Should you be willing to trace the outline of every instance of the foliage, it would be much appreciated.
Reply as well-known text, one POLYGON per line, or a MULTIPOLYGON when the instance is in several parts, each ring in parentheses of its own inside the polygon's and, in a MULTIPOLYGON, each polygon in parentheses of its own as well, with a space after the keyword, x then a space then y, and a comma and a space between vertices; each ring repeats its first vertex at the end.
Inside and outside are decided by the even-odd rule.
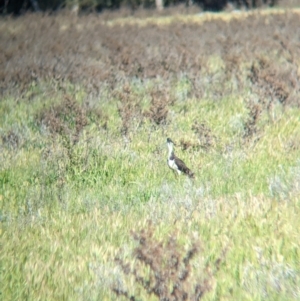
MULTIPOLYGON (((180 292, 195 292, 195 282, 204 286, 204 300, 299 300, 300 271, 299 266, 300 163, 299 74, 299 11, 261 11, 233 14, 212 14, 155 18, 118 18, 113 13, 99 16, 43 15, 28 15, 0 20, 0 85, 1 89, 0 112, 0 291, 2 300, 124 300, 110 290, 116 284, 126 284, 126 292, 137 299, 147 300, 156 299, 140 287, 134 273, 128 278, 121 269, 129 264, 131 272, 138 266, 144 280, 154 271, 167 275, 171 291, 181 271, 189 270, 189 276, 184 284, 193 290, 184 288, 180 292), (175 152, 195 173, 195 181, 185 177, 174 178, 166 163, 167 152, 166 137, 175 141, 175 152), (182 264, 178 271, 167 258, 174 257, 182 264), (225 259, 219 266, 215 264, 223 250, 227 250, 225 259), (195 243, 193 237, 201 237, 201 251, 195 243), (148 259, 157 265, 153 270, 146 263, 148 259), (147 230, 149 219, 153 225, 154 232, 147 230), (189 251, 195 256, 189 261, 185 260, 189 251), (135 235, 137 241, 131 240, 130 231, 135 235), (138 257, 132 257, 132 249, 138 257)), ((152 281, 149 290, 157 285, 152 281)))
MULTIPOLYGON (((139 8, 154 8, 156 4, 155 0, 78 0, 9 0, 1 2, 0 12, 8 14, 12 13, 17 14, 24 13, 30 9, 36 12, 40 10, 45 11, 49 10, 53 11, 65 8, 73 12, 78 11, 88 12, 97 11, 101 11, 105 9, 119 9, 122 7, 127 7, 132 11, 136 10, 139 8)), ((181 3, 187 6, 191 6, 192 4, 196 4, 205 10, 216 11, 224 10, 229 3, 238 7, 245 7, 249 9, 265 6, 273 6, 280 2, 284 4, 285 0, 256 0, 252 1, 242 0, 197 0, 193 1, 181 0, 165 0, 163 3, 165 7, 177 5, 181 3)))
MULTIPOLYGON (((176 234, 174 234, 166 242, 158 241, 154 238, 154 228, 150 223, 147 228, 140 231, 132 233, 133 239, 139 243, 135 249, 133 255, 137 262, 134 268, 130 268, 130 263, 126 263, 117 256, 116 261, 126 275, 132 275, 136 284, 142 287, 147 293, 150 299, 152 294, 160 300, 171 300, 175 301, 186 300, 194 300, 196 301, 201 300, 205 293, 211 290, 212 274, 207 267, 200 272, 197 270, 198 278, 201 274, 202 279, 198 279, 192 283, 191 278, 193 268, 191 262, 198 254, 200 250, 200 245, 198 241, 193 241, 191 246, 184 255, 177 241, 176 234), (150 271, 148 276, 144 271, 146 267, 149 267, 150 271)), ((118 284, 114 284, 112 290, 119 296, 123 296, 130 300, 139 300, 138 296, 132 295, 118 284)), ((219 265, 223 259, 219 258, 215 264, 215 272, 219 269, 219 265)))

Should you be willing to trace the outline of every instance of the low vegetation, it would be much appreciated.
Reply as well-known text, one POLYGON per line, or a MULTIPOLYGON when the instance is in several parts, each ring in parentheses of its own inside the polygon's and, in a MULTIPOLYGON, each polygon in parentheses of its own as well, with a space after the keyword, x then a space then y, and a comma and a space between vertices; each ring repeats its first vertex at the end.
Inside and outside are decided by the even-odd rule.
POLYGON ((290 10, 284 11, 212 15, 107 21, 97 16, 79 17, 59 15, 53 16, 28 15, 15 19, 0 19, 0 87, 1 91, 0 110, 0 295, 3 300, 294 300, 300 299, 299 241, 300 181, 299 24, 299 12, 290 10), (166 140, 169 136, 176 144, 175 152, 195 173, 194 181, 184 176, 175 178, 166 163, 167 153, 166 140))

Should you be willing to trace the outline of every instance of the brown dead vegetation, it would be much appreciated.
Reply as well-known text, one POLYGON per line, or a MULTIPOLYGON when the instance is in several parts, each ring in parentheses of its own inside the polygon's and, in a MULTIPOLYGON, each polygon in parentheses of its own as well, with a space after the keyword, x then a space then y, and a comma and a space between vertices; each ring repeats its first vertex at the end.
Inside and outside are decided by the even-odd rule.
POLYGON ((265 59, 261 59, 252 65, 250 71, 250 75, 249 77, 253 85, 253 90, 265 99, 266 110, 270 107, 273 102, 278 101, 284 105, 288 99, 291 90, 289 86, 292 82, 290 78, 290 74, 288 72, 284 72, 284 70, 278 70, 278 67, 275 67, 275 64, 271 64, 271 62, 265 59))
POLYGON ((121 91, 117 91, 114 93, 117 98, 120 102, 118 106, 118 111, 122 121, 122 125, 120 130, 122 135, 128 136, 129 131, 133 125, 140 122, 142 114, 141 109, 140 103, 136 101, 136 96, 132 91, 129 85, 124 85, 122 90, 121 91))
POLYGON ((150 108, 144 112, 142 109, 141 104, 139 100, 140 96, 136 94, 128 84, 123 86, 122 91, 115 91, 114 93, 115 97, 119 100, 118 108, 118 112, 121 119, 122 123, 120 131, 122 135, 128 136, 129 131, 134 127, 138 127, 143 122, 145 118, 150 120, 153 124, 158 125, 162 125, 166 124, 167 120, 168 112, 168 107, 171 103, 168 94, 157 89, 153 89, 149 92, 151 97, 150 108))
POLYGON ((154 124, 158 125, 162 125, 166 124, 167 120, 168 112, 168 107, 171 103, 170 98, 169 100, 169 95, 165 94, 158 90, 155 90, 151 92, 151 105, 149 110, 144 113, 144 116, 150 119, 154 124))
POLYGON ((244 142, 249 142, 255 136, 257 140, 259 138, 257 137, 258 131, 258 122, 262 112, 262 107, 260 103, 256 103, 251 100, 247 102, 248 114, 248 118, 244 126, 244 134, 243 136, 244 142))
POLYGON ((84 128, 89 124, 91 120, 96 123, 101 123, 102 120, 102 125, 105 129, 106 123, 105 118, 99 110, 92 109, 75 101, 70 95, 65 95, 64 99, 58 104, 49 108, 43 109, 36 117, 38 124, 47 128, 52 135, 59 135, 67 139, 72 146, 78 142, 80 134, 84 128))
POLYGON ((216 145, 216 137, 212 132, 212 131, 209 126, 207 126, 204 122, 200 123, 196 121, 195 121, 192 127, 192 129, 197 136, 198 138, 200 148, 201 148, 207 151, 216 145))
MULTIPOLYGON (((142 26, 126 23, 112 26, 96 15, 84 16, 76 18, 65 15, 48 16, 34 15, 27 15, 17 19, 9 19, 0 21, 0 94, 14 93, 23 97, 26 91, 26 99, 30 101, 38 91, 30 89, 40 83, 47 82, 51 89, 62 90, 67 94, 64 84, 69 82, 81 85, 93 99, 101 96, 102 91, 108 91, 107 97, 109 101, 117 101, 121 124, 120 131, 125 137, 148 118, 156 127, 167 124, 171 106, 177 101, 173 86, 183 77, 190 87, 186 95, 200 99, 204 97, 216 101, 234 94, 245 93, 245 89, 250 90, 257 102, 245 98, 245 104, 248 108, 249 116, 244 125, 244 143, 257 134, 260 117, 264 111, 271 116, 273 107, 279 103, 284 110, 287 106, 300 106, 298 95, 300 91, 299 66, 300 48, 299 17, 297 13, 287 12, 279 15, 254 13, 242 19, 233 18, 229 21, 217 20, 206 21, 200 24, 194 21, 186 22, 179 20, 170 24, 159 25, 149 22, 142 26), (133 79, 140 79, 141 86, 150 79, 163 84, 147 89, 150 105, 148 109, 143 109, 140 100, 140 95, 130 86, 133 79)), ((42 111, 38 121, 46 126, 52 134, 71 135, 71 144, 75 144, 82 130, 91 119, 105 128, 107 124, 101 113, 85 105, 80 105, 67 97, 58 106, 42 111)), ((197 143, 180 139, 183 150, 188 148, 209 150, 216 145, 216 139, 205 122, 193 124, 192 129, 199 139, 197 143)), ((2 134, 2 143, 16 145, 19 140, 11 133, 2 134)))
POLYGON ((2 144, 12 149, 16 149, 20 146, 21 142, 21 138, 20 135, 13 130, 9 130, 8 133, 2 134, 1 136, 2 144))
MULTIPOLYGON (((208 86, 216 96, 232 92, 232 86, 236 84, 238 90, 248 83, 241 69, 250 64, 249 72, 252 84, 261 93, 277 98, 284 103, 288 102, 299 105, 299 101, 291 98, 293 89, 299 90, 299 80, 297 67, 299 54, 299 15, 288 12, 280 15, 265 15, 253 14, 241 20, 236 19, 226 22, 219 20, 207 21, 200 25, 193 22, 187 23, 180 21, 162 25, 151 24, 140 26, 128 24, 109 26, 98 17, 93 15, 79 18, 68 16, 50 16, 28 15, 15 20, 2 20, 14 30, 7 31, 1 26, 0 55, 0 88, 2 92, 23 90, 34 81, 43 81, 49 79, 57 81, 67 80, 84 85, 87 90, 100 91, 104 85, 114 89, 136 77, 141 79, 160 78, 164 80, 166 91, 172 91, 172 84, 179 74, 184 74, 191 83, 190 96, 202 97, 208 86), (206 62, 213 55, 222 59, 225 69, 221 72, 212 71, 206 62), (261 55, 265 55, 264 62, 261 55)), ((153 122, 160 123, 160 117, 153 122)))
MULTIPOLYGON (((212 267, 206 266, 195 272, 191 261, 200 254, 201 249, 199 241, 194 240, 190 248, 185 253, 182 249, 177 240, 175 232, 166 242, 155 239, 154 234, 154 227, 149 223, 148 227, 138 232, 132 232, 133 238, 138 244, 133 253, 134 258, 136 259, 133 267, 120 258, 116 257, 116 262, 121 268, 124 274, 128 276, 132 276, 137 287, 141 288, 145 291, 149 298, 153 295, 159 300, 179 301, 186 300, 196 301, 202 299, 205 294, 211 290, 214 275, 219 269, 220 265, 225 259, 226 249, 223 253, 214 263, 212 267), (148 268, 149 274, 144 272, 148 268)), ((122 296, 129 300, 140 300, 138 293, 132 294, 125 288, 115 284, 112 289, 117 296, 122 296)))
POLYGON ((197 141, 192 141, 188 139, 184 139, 184 138, 180 139, 180 146, 182 150, 189 150, 187 149, 199 150, 201 149, 205 151, 209 151, 210 150, 216 146, 217 140, 216 136, 212 133, 212 131, 208 125, 204 122, 202 122, 194 121, 192 128, 193 132, 195 133, 197 137, 197 141))

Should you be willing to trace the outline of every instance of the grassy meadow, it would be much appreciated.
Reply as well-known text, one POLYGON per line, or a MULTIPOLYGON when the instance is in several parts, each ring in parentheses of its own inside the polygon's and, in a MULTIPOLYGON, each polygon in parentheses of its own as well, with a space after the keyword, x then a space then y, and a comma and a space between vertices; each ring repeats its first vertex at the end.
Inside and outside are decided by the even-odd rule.
MULTIPOLYGON (((257 12, 232 21, 226 16, 225 20, 214 18, 200 24, 189 19, 182 27, 205 32, 203 52, 196 56, 199 47, 189 48, 177 24, 172 34, 172 20, 159 25, 163 34, 158 32, 154 24, 139 28, 144 50, 133 63, 127 54, 140 51, 137 46, 131 53, 129 43, 136 43, 134 30, 123 39, 128 39, 125 49, 115 53, 117 41, 112 42, 113 33, 108 32, 102 46, 80 42, 76 46, 78 64, 67 67, 72 55, 72 31, 84 38, 91 26, 105 26, 95 17, 77 18, 77 27, 66 34, 61 25, 69 26, 74 20, 65 16, 38 16, 41 23, 37 30, 30 16, 0 21, 2 51, 5 43, 10 51, 16 51, 16 55, 0 60, 6 77, 1 73, 0 127, 0 300, 126 300, 163 300, 162 295, 146 292, 150 285, 140 282, 134 273, 127 275, 116 256, 133 267, 138 265, 140 274, 151 282, 151 268, 145 259, 136 256, 139 245, 151 260, 157 260, 158 255, 147 251, 157 248, 157 240, 167 244, 171 237, 176 241, 169 249, 181 253, 181 265, 187 265, 182 257, 196 242, 201 245, 191 259, 188 280, 178 277, 189 294, 193 283, 202 283, 204 300, 300 300, 300 107, 299 98, 300 58, 294 27, 299 14, 290 12, 280 17, 257 12), (195 180, 182 176, 176 178, 167 165, 167 136, 176 142, 175 152, 195 174, 195 180), (56 37, 53 54, 34 55, 33 51, 43 46, 32 42, 43 38, 48 44, 53 33, 62 36, 67 51, 61 50, 64 44, 56 37), (178 44, 183 40, 184 50, 173 50, 164 44, 163 33, 178 44), (277 31, 272 40, 280 40, 278 48, 267 45, 268 28, 277 31), (160 34, 159 43, 145 57, 148 35, 150 42, 160 34), (213 44, 211 34, 215 30, 221 33, 215 40, 225 44, 224 37, 230 41, 227 47, 213 44), (106 69, 115 66, 104 80, 93 68, 106 69), (161 51, 162 44, 168 53, 163 63, 153 53, 161 51), (149 246, 132 236, 144 230, 149 246), (45 32, 46 25, 42 22, 53 22, 53 28, 42 38, 38 30, 45 32), (150 60, 156 65, 158 76, 150 76, 150 60), (59 67, 52 67, 56 52, 61 54, 59 67), (24 38, 23 21, 31 31, 24 38), (247 27, 248 22, 255 23, 246 34, 241 31, 247 27), (193 74, 194 58, 201 66, 193 74), (247 42, 248 38, 256 47, 253 52, 247 42), (153 230, 153 236, 148 233, 149 221, 153 230), (185 60, 178 54, 183 51, 187 55, 185 60), (85 58, 86 69, 80 65, 85 58), (105 53, 96 58, 98 51, 105 53), (119 295, 113 291, 118 286, 119 295)), ((106 30, 116 30, 116 37, 126 32, 121 25, 110 23, 100 35, 102 40, 106 30)), ((172 276, 166 286, 171 288, 174 283, 172 276)), ((162 263, 166 272, 169 258, 162 263)), ((130 17, 130 28, 137 26, 130 17)))

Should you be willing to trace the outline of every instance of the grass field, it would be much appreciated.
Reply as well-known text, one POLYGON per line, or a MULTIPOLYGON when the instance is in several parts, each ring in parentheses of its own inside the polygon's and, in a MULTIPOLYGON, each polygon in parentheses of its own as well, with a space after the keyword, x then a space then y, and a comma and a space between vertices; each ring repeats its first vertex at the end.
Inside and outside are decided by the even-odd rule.
POLYGON ((0 300, 122 300, 134 295, 135 300, 161 300, 174 286, 189 293, 188 300, 192 300, 193 285, 199 283, 205 300, 300 300, 300 105, 299 98, 300 76, 298 11, 275 12, 256 11, 231 20, 228 14, 199 21, 196 16, 185 19, 177 16, 166 22, 159 18, 137 25, 132 18, 106 23, 98 17, 42 16, 27 15, 16 19, 0 19, 1 42, 0 159, 0 300), (195 173, 195 181, 183 176, 176 178, 167 166, 167 136, 176 142, 175 152, 195 173), (165 293, 150 293, 151 284, 156 288, 163 284, 165 293), (166 276, 154 285, 158 272, 166 276), (170 273, 173 267, 179 275, 177 280, 170 273), (132 273, 126 274, 125 262, 129 264, 132 273), (189 272, 186 279, 180 273, 184 268, 189 272), (134 266, 147 283, 137 277, 134 266), (172 263, 175 257, 179 262, 179 269, 172 263))

